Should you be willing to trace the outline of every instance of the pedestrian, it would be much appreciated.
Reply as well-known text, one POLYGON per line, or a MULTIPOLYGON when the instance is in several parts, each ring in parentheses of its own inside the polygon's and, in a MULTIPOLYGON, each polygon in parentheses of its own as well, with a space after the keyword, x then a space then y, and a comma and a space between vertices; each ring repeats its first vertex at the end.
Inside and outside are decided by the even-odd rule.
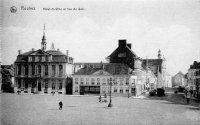
POLYGON ((190 100, 190 98, 191 97, 187 96, 186 97, 187 104, 189 104, 190 100))
POLYGON ((104 95, 105 98, 107 98, 106 92, 104 95))
POLYGON ((100 94, 99 101, 100 103, 101 101, 101 96, 100 94))
POLYGON ((61 100, 59 103, 59 110, 63 110, 62 109, 63 104, 61 100))

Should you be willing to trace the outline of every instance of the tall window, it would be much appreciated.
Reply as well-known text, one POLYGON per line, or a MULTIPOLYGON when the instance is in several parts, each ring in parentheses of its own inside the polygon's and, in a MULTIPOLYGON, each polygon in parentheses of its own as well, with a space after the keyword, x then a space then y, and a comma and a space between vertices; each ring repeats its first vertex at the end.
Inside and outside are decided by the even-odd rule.
POLYGON ((83 85, 84 84, 83 80, 85 79, 81 78, 81 84, 83 85))
POLYGON ((40 62, 42 61, 42 56, 38 56, 39 63, 40 62))
POLYGON ((113 81, 114 85, 115 85, 119 84, 117 82, 117 78, 114 78, 113 81))
POLYGON ((21 65, 18 65, 18 75, 21 75, 21 65))
POLYGON ((135 85, 135 79, 132 79, 132 85, 135 85))
POLYGON ((28 65, 25 65, 25 75, 28 75, 28 65))
POLYGON ((48 80, 45 80, 45 89, 48 89, 48 80))
POLYGON ((33 63, 35 61, 35 57, 33 55, 32 59, 33 63))
POLYGON ((100 78, 97 78, 97 85, 100 85, 100 78))
POLYGON ((114 93, 117 93, 117 87, 114 87, 114 93))
POLYGON ((123 93, 123 88, 120 88, 120 93, 123 93))
POLYGON ((106 85, 106 78, 103 78, 102 81, 102 85, 106 85))
POLYGON ((59 90, 62 90, 62 81, 60 79, 59 84, 59 90))
POLYGON ((32 71, 32 75, 35 75, 35 66, 33 64, 31 67, 32 71))
POLYGON ((127 94, 129 92, 129 88, 127 86, 126 91, 127 94))
POLYGON ((48 56, 45 56, 45 61, 48 62, 48 56))
POLYGON ((29 80, 25 79, 25 89, 28 89, 28 81, 29 80))
POLYGON ((54 77, 56 73, 56 69, 55 65, 52 65, 52 74, 54 77))
POLYGON ((28 58, 29 62, 33 61, 32 60, 32 57, 30 55, 28 58))
POLYGON ((126 85, 129 85, 129 78, 126 78, 126 85))
POLYGON ((61 65, 59 65, 59 76, 62 76, 63 68, 63 66, 61 65))
POLYGON ((78 92, 78 87, 75 87, 75 92, 78 92))
POLYGON ((18 79, 18 88, 21 88, 21 79, 18 79))
POLYGON ((55 90, 55 81, 52 81, 52 90, 55 90))
POLYGON ((95 79, 93 77, 91 80, 91 84, 94 85, 95 83, 95 79))
POLYGON ((75 84, 78 84, 78 78, 75 78, 75 84))
POLYGON ((123 85, 123 78, 120 78, 120 85, 123 85))
POLYGON ((89 82, 89 78, 86 78, 86 83, 88 86, 89 82))
POLYGON ((48 65, 45 65, 45 75, 48 75, 48 65))
POLYGON ((41 65, 39 65, 38 68, 38 72, 41 76, 42 68, 41 70, 41 65))

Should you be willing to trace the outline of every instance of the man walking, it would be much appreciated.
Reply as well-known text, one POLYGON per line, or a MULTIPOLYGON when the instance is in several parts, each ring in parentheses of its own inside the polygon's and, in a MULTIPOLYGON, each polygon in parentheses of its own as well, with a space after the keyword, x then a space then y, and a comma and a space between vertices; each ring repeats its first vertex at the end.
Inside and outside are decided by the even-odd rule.
POLYGON ((61 100, 59 103, 59 110, 63 110, 62 109, 63 104, 61 100))

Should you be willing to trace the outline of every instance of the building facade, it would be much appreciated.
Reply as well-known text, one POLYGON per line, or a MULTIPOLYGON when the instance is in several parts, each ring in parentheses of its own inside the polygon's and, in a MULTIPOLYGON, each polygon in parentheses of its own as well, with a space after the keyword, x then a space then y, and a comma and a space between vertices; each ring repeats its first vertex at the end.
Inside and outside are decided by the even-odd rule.
POLYGON ((116 94, 123 95, 131 95, 135 96, 139 95, 143 92, 148 89, 156 89, 157 85, 157 77, 147 65, 143 65, 143 60, 134 53, 131 49, 131 45, 129 42, 127 45, 126 40, 119 40, 118 48, 111 53, 106 59, 107 59, 108 63, 75 63, 75 69, 74 67, 75 75, 74 73, 73 78, 75 81, 73 82, 74 88, 73 86, 74 94, 82 93, 81 91, 82 89, 76 85, 77 81, 82 79, 84 82, 84 79, 90 81, 99 81, 97 80, 103 81, 107 81, 107 83, 101 82, 99 83, 98 88, 100 87, 99 91, 97 93, 101 94, 104 93, 108 93, 109 91, 109 83, 108 81, 110 77, 113 83, 114 80, 115 86, 112 87, 112 93, 118 95, 116 94), (123 68, 121 69, 119 67, 123 65, 130 69, 132 73, 120 74, 121 73, 117 74, 110 71, 113 71, 124 70, 123 68), (95 70, 97 73, 100 69, 105 73, 99 76, 96 76, 96 73, 93 72, 86 75, 86 71, 84 70, 95 70), (100 65, 102 65, 108 69, 101 69, 100 65), (132 82, 131 82, 134 77, 134 85, 135 87, 132 86, 132 82), (107 68, 112 66, 112 69, 107 68), (82 72, 82 74, 79 73, 82 72))
POLYGON ((157 78, 157 88, 161 88, 166 86, 167 82, 167 78, 165 77, 167 77, 166 66, 166 60, 167 59, 163 58, 162 57, 160 49, 158 52, 157 59, 143 59, 143 65, 144 65, 150 68, 153 73, 154 73, 157 78))
POLYGON ((100 64, 95 63, 96 67, 86 67, 82 68, 76 72, 73 76, 73 94, 98 94, 103 95, 106 93, 108 96, 110 92, 110 84, 112 85, 111 88, 111 92, 113 95, 130 96, 135 96, 140 95, 143 91, 143 86, 141 82, 137 82, 137 77, 134 72, 131 68, 125 64, 117 63, 98 63, 100 64))
POLYGON ((41 44, 41 49, 35 50, 33 49, 30 51, 23 53, 19 49, 17 58, 14 64, 15 70, 15 91, 21 91, 25 93, 54 93, 65 94, 66 92, 66 78, 72 75, 73 71, 73 58, 69 56, 68 51, 67 49, 66 54, 62 53, 59 49, 55 50, 54 48, 54 44, 52 44, 52 46, 50 50, 46 50, 46 43, 47 45, 45 34, 45 29, 44 27, 44 31, 41 44))
POLYGON ((164 59, 161 59, 161 54, 159 51, 158 58, 159 59, 143 59, 136 55, 131 49, 131 45, 130 43, 126 43, 126 40, 119 40, 118 47, 106 58, 109 63, 120 63, 127 64, 130 68, 134 70, 137 77, 138 82, 146 83, 144 85, 145 90, 146 89, 148 89, 160 87, 160 86, 156 85, 159 83, 163 83, 159 81, 159 80, 163 81, 164 77, 165 66, 164 59), (153 81, 150 86, 150 80, 148 79, 151 79, 151 83, 153 81), (151 86, 153 87, 150 87, 151 86))
POLYGON ((187 85, 187 87, 190 91, 192 96, 195 97, 200 98, 200 62, 194 61, 195 62, 191 65, 190 66, 190 67, 188 70, 187 80, 188 78, 187 82, 188 87, 187 85))
POLYGON ((186 79, 185 81, 185 76, 180 70, 177 74, 172 77, 172 87, 177 87, 182 86, 180 87, 185 87, 186 83, 185 84, 186 79))

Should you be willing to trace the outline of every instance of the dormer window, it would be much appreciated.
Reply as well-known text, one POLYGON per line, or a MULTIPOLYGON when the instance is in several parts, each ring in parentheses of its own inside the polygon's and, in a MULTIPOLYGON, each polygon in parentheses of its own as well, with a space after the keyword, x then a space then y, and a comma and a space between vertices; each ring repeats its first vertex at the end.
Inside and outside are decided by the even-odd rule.
POLYGON ((29 63, 30 62, 32 61, 32 57, 30 55, 28 58, 29 63))
POLYGON ((45 60, 45 56, 42 56, 42 62, 46 61, 45 60))
POLYGON ((45 61, 48 62, 48 56, 45 56, 45 61))
POLYGON ((35 61, 38 62, 38 56, 35 56, 35 61))
POLYGON ((41 62, 42 60, 42 56, 38 56, 38 61, 41 62))
POLYGON ((46 56, 48 57, 48 61, 51 61, 52 60, 52 56, 46 56))

